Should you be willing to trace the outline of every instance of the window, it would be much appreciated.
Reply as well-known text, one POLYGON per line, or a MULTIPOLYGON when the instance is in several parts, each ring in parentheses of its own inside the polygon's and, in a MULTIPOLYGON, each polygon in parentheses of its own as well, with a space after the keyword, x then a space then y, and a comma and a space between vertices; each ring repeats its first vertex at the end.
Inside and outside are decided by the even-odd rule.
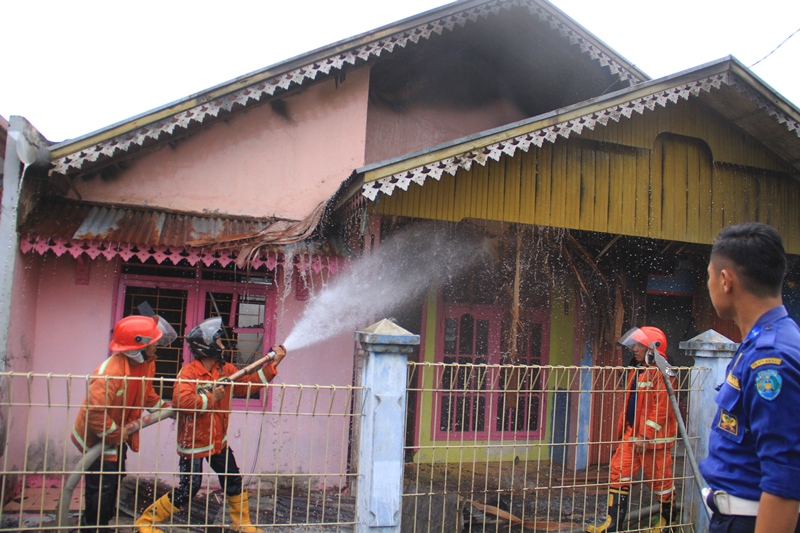
POLYGON ((437 377, 439 396, 438 400, 437 432, 442 439, 453 433, 478 435, 487 433, 489 428, 487 410, 491 393, 491 377, 493 373, 487 365, 499 363, 500 354, 499 345, 500 323, 501 316, 495 306, 481 306, 447 305, 443 326, 438 336, 437 361, 445 363, 437 377))
POLYGON ((526 368, 505 368, 501 370, 499 382, 506 392, 497 397, 497 414, 495 418, 495 431, 524 432, 528 434, 541 432, 544 401, 545 396, 544 389, 545 379, 544 370, 538 367, 546 362, 545 347, 550 348, 546 333, 545 311, 527 313, 520 318, 522 323, 518 338, 519 354, 519 364, 526 368))
POLYGON ((519 339, 519 367, 501 366, 501 332, 503 312, 500 306, 445 304, 444 316, 437 337, 436 361, 446 364, 437 371, 436 411, 434 418, 434 433, 436 439, 468 438, 491 439, 503 433, 514 432, 534 439, 542 434, 544 403, 543 383, 547 380, 539 366, 546 363, 546 354, 549 347, 549 333, 546 320, 547 312, 543 310, 528 313, 522 317, 522 328, 519 339))
MULTIPOLYGON (((183 341, 185 333, 204 319, 221 315, 225 329, 225 355, 228 361, 241 368, 264 356, 274 342, 275 290, 270 272, 262 271, 244 273, 229 267, 225 269, 213 269, 200 266, 165 266, 147 263, 142 264, 133 262, 124 263, 121 273, 117 300, 116 321, 131 314, 141 314, 140 306, 145 303, 172 324, 179 336, 170 346, 157 348, 156 376, 166 378, 176 377, 182 365, 194 359, 183 341)), ((253 387, 251 394, 235 398, 232 405, 233 409, 256 409, 261 407, 266 399, 265 387, 253 387)), ((172 398, 172 382, 164 381, 159 395, 168 400, 172 398)))
MULTIPOLYGON (((232 289, 210 290, 204 291, 204 310, 203 317, 222 316, 225 332, 224 344, 226 348, 224 352, 225 359, 241 369, 265 355, 272 343, 264 343, 265 332, 265 316, 267 316, 267 296, 262 287, 244 287, 232 289)), ((258 399, 264 389, 260 387, 253 387, 250 393, 243 396, 234 395, 234 398, 258 399)))
MULTIPOLYGON (((172 378, 176 376, 182 364, 183 356, 183 338, 185 334, 186 313, 188 296, 189 291, 185 289, 162 287, 140 286, 134 284, 127 287, 124 293, 124 307, 121 317, 141 313, 139 306, 149 305, 155 313, 159 315, 169 322, 178 334, 178 338, 169 346, 161 346, 157 347, 156 377, 172 378)), ((171 399, 172 395, 172 383, 168 381, 163 381, 163 390, 158 392, 162 398, 171 399)))

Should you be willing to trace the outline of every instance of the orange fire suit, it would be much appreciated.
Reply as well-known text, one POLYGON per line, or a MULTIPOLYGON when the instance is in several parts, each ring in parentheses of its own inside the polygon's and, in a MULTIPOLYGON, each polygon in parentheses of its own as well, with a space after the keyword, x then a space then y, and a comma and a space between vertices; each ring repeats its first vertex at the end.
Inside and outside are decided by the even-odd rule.
MULTIPOLYGON (((83 452, 104 440, 110 447, 104 454, 104 461, 117 461, 117 451, 122 442, 122 429, 128 423, 140 419, 143 408, 153 409, 163 407, 164 403, 154 389, 152 380, 155 374, 155 363, 151 361, 132 365, 130 359, 122 353, 115 353, 95 370, 90 381, 88 393, 77 415, 71 437, 74 444, 83 452)), ((133 451, 139 452, 139 432, 126 436, 125 441, 133 451)))
POLYGON ((629 372, 623 409, 619 419, 616 438, 623 440, 613 454, 611 462, 611 488, 628 489, 634 475, 641 467, 653 492, 660 501, 671 501, 674 496, 671 449, 674 445, 677 433, 677 421, 671 407, 667 390, 660 370, 655 366, 633 368, 629 372), (635 393, 635 412, 630 418, 628 412, 631 395, 635 393), (634 441, 642 441, 646 444, 643 449, 634 446, 634 441), (632 417, 633 425, 629 424, 632 417))
MULTIPOLYGON (((211 390, 201 390, 211 382, 215 382, 240 370, 230 363, 214 364, 211 371, 206 370, 201 361, 195 359, 181 369, 173 393, 173 403, 179 411, 177 437, 178 454, 182 456, 195 459, 207 457, 221 453, 227 445, 227 433, 232 395, 228 391, 219 402, 213 402, 211 390)), ((254 387, 246 385, 250 383, 264 386, 277 375, 277 370, 272 362, 256 372, 237 381, 233 388, 236 395, 243 395, 253 391, 254 387)))

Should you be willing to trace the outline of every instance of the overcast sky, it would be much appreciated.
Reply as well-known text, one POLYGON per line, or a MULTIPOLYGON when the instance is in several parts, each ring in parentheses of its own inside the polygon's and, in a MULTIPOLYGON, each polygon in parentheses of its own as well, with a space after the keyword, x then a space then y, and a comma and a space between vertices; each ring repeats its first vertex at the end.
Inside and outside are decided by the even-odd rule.
MULTIPOLYGON (((80 136, 263 67, 447 3, 439 0, 314 0, 286 2, 277 0, 212 2, 175 0, 101 1, 77 0, 41 1, 3 2, 0 10, 5 44, 0 81, 0 116, 23 115, 52 142, 80 136)), ((765 56, 800 27, 800 0, 676 0, 659 2, 644 0, 553 0, 554 4, 654 79, 668 75, 732 54, 748 67, 765 56)), ((752 70, 796 106, 800 106, 800 32, 752 70)))

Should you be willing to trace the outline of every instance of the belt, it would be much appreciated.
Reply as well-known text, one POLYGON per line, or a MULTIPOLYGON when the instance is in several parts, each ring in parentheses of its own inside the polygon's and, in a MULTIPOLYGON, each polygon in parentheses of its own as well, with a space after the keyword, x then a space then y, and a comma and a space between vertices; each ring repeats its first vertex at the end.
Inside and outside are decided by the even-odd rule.
MULTIPOLYGON (((748 500, 734 496, 723 491, 713 491, 713 499, 714 505, 719 514, 726 515, 751 516, 757 516, 759 507, 759 501, 748 500)), ((708 500, 708 495, 712 491, 709 489, 705 489, 706 501, 708 500)))
MULTIPOLYGON (((737 497, 720 490, 713 492, 713 499, 714 509, 710 505, 711 501, 712 489, 708 488, 702 488, 703 502, 710 515, 712 513, 718 513, 724 515, 747 516, 758 516, 759 501, 755 501, 737 497)), ((800 506, 797 511, 800 513, 800 506)))

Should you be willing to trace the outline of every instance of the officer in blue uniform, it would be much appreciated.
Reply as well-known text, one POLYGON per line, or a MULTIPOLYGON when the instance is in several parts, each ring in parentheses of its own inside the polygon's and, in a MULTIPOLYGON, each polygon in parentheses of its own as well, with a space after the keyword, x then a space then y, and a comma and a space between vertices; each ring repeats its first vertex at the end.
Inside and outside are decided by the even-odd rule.
POLYGON ((714 244, 708 269, 708 290, 715 309, 721 318, 734 320, 745 339, 728 367, 725 381, 719 386, 716 401, 718 408, 711 430, 708 456, 699 466, 711 489, 705 500, 713 512, 709 533, 769 532, 774 533, 800 532, 800 414, 797 407, 800 402, 800 328, 788 315, 781 298, 781 289, 786 270, 786 259, 781 237, 774 228, 758 223, 746 223, 722 229, 714 244))

